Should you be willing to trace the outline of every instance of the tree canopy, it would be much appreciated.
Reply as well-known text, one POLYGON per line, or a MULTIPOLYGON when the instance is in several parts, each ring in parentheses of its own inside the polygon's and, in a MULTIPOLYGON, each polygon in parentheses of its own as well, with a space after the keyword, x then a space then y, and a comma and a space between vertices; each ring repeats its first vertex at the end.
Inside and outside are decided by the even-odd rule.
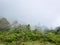
POLYGON ((50 43, 53 43, 57 45, 60 45, 60 27, 59 28, 58 27, 56 29, 47 29, 47 30, 45 29, 44 32, 41 31, 42 29, 40 29, 36 27, 35 29, 32 30, 30 24, 27 24, 27 25, 25 24, 25 25, 21 24, 18 25, 16 23, 14 23, 14 27, 10 26, 10 24, 6 18, 2 18, 0 19, 0 42, 3 42, 8 45, 8 43, 10 44, 10 43, 13 43, 14 42, 14 44, 15 44, 17 45, 20 44, 21 42, 25 42, 25 41, 36 41, 37 40, 41 42, 50 42, 50 43), (4 30, 2 31, 2 30, 4 30), (16 25, 17 25, 17 26, 16 25), (10 27, 10 28, 9 27, 10 27), (8 30, 8 31, 7 31, 8 30), (45 30, 46 30, 46 31, 45 30))

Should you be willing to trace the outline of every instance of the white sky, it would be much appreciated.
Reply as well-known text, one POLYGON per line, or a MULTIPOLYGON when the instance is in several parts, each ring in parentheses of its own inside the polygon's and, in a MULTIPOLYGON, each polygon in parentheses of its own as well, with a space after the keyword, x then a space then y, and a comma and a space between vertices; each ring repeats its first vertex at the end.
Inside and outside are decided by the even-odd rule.
POLYGON ((29 24, 34 25, 38 25, 39 24, 44 25, 50 27, 55 27, 60 25, 60 0, 0 0, 0 16, 3 16, 9 19, 10 21, 17 20, 20 22, 29 24))

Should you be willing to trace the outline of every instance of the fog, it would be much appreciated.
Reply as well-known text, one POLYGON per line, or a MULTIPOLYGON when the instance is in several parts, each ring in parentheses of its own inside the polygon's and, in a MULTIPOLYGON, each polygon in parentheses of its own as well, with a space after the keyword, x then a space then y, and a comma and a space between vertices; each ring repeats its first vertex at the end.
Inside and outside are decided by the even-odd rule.
POLYGON ((20 23, 24 23, 34 25, 43 25, 49 27, 54 27, 52 28, 59 26, 60 24, 60 0, 0 0, 0 17, 5 17, 11 22, 15 20, 16 20, 20 23))

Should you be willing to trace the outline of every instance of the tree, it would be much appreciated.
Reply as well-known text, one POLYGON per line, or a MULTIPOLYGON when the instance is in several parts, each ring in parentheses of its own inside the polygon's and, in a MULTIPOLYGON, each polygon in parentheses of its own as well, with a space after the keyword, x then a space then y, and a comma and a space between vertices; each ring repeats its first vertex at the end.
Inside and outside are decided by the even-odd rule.
POLYGON ((0 21, 0 30, 5 30, 9 29, 10 25, 10 24, 6 18, 1 18, 0 21))

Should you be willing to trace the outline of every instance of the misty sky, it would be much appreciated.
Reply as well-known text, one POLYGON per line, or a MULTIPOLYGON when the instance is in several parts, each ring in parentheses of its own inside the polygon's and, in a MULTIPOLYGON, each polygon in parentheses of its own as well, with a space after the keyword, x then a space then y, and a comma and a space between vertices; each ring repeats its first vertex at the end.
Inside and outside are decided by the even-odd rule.
POLYGON ((9 22, 15 21, 13 20, 18 20, 18 22, 23 23, 25 23, 33 25, 38 25, 39 24, 50 27, 55 27, 60 25, 60 0, 0 0, 0 17, 2 17, 2 16, 7 18, 7 19, 11 21, 9 22))

